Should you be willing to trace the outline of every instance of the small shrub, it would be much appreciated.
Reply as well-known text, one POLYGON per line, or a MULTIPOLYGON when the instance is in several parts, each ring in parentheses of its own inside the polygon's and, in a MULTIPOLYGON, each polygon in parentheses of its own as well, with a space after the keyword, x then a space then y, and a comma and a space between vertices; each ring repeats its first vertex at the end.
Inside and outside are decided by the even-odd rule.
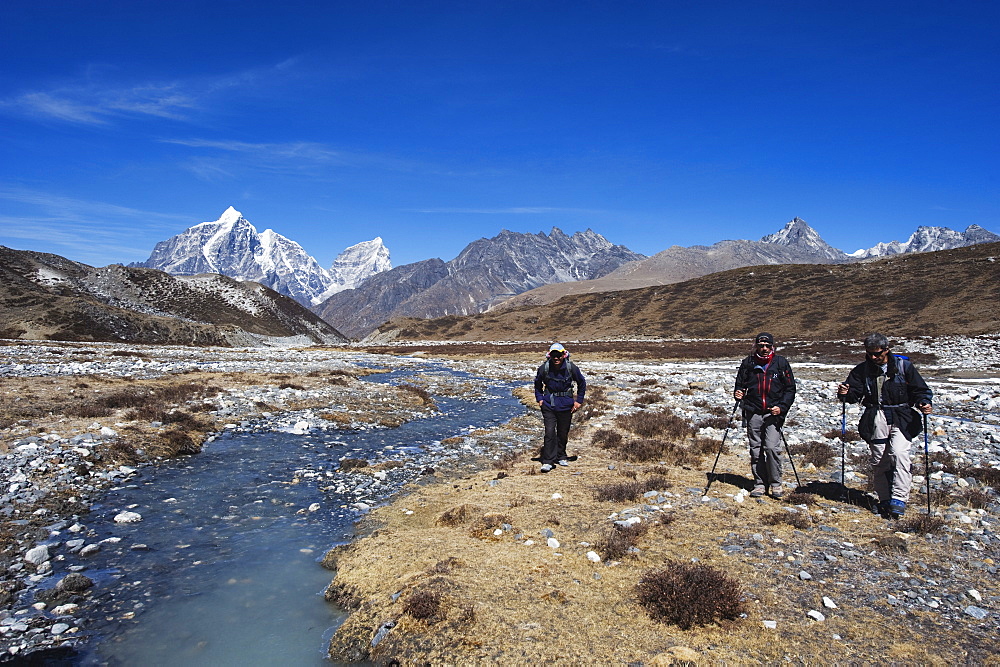
POLYGON ((728 416, 716 416, 704 419, 696 423, 695 426, 697 429, 706 428, 715 428, 721 430, 726 429, 729 425, 729 420, 728 416))
POLYGON ((632 502, 642 496, 646 489, 644 485, 637 481, 630 481, 600 485, 594 488, 594 496, 596 501, 603 502, 608 501, 622 503, 632 502))
POLYGON ((829 464, 836 452, 829 444, 817 441, 807 441, 809 442, 799 443, 789 446, 792 455, 800 459, 806 464, 811 463, 817 467, 821 468, 829 464))
POLYGON ((762 517, 761 521, 766 525, 775 525, 786 524, 801 530, 807 529, 811 527, 812 523, 808 516, 797 512, 778 511, 762 517))
POLYGON ((503 524, 510 524, 512 520, 510 515, 498 513, 487 513, 475 520, 470 527, 470 534, 476 537, 481 537, 486 533, 490 533, 503 524))
POLYGON ((644 438, 650 438, 658 436, 677 438, 689 437, 694 433, 691 424, 684 419, 668 411, 659 411, 655 412, 639 412, 627 415, 621 415, 615 418, 615 423, 622 428, 644 438))
POLYGON ((815 496, 814 494, 802 492, 793 492, 786 496, 786 501, 791 504, 796 505, 802 505, 813 506, 817 504, 815 496))
POLYGON ((438 619, 438 616, 441 610, 441 594, 435 591, 422 590, 414 592, 408 597, 404 603, 403 611, 415 619, 425 621, 431 623, 438 619))
MULTIPOLYGON (((691 452, 699 456, 714 455, 718 453, 720 447, 723 444, 721 440, 710 438, 699 437, 691 440, 688 447, 691 452)), ((729 453, 729 448, 727 444, 723 453, 729 453)))
POLYGON ((892 555, 907 552, 908 547, 905 539, 897 535, 888 535, 879 537, 876 541, 877 546, 879 551, 887 555, 892 555))
POLYGON ((627 526, 621 526, 615 525, 607 530, 604 534, 594 545, 595 550, 601 555, 604 560, 618 560, 634 554, 631 550, 636 547, 638 539, 648 532, 649 526, 646 522, 627 526))
POLYGON ((513 452, 504 452, 499 458, 493 461, 492 466, 494 469, 503 470, 511 470, 514 466, 521 458, 520 454, 513 452))
POLYGON ((650 386, 654 386, 658 384, 658 380, 654 378, 645 378, 637 384, 642 387, 650 386))
POLYGON ((661 402, 661 396, 658 394, 650 392, 645 392, 633 400, 633 405, 640 407, 649 405, 661 402))
POLYGON ((992 496, 988 493, 979 489, 973 488, 967 488, 956 495, 956 499, 972 508, 979 509, 986 509, 993 501, 992 496))
POLYGON ((686 630, 696 625, 706 625, 720 620, 738 618, 744 611, 741 588, 738 582, 718 570, 705 565, 672 561, 663 569, 648 572, 641 578, 637 586, 639 602, 654 620, 672 624, 686 630))
POLYGON ((620 432, 607 429, 600 429, 593 434, 592 438, 592 442, 604 449, 611 449, 620 446, 623 438, 620 432))
POLYGON ((840 438, 842 441, 847 442, 859 439, 860 437, 856 430, 849 428, 842 435, 840 427, 834 427, 821 434, 824 437, 830 439, 840 438))
POLYGON ((898 532, 921 534, 935 533, 945 525, 945 521, 941 517, 929 516, 924 513, 918 516, 902 520, 896 523, 894 528, 898 532))
POLYGON ((283 382, 278 385, 279 390, 289 389, 296 390, 303 390, 306 388, 299 384, 287 382, 283 382))

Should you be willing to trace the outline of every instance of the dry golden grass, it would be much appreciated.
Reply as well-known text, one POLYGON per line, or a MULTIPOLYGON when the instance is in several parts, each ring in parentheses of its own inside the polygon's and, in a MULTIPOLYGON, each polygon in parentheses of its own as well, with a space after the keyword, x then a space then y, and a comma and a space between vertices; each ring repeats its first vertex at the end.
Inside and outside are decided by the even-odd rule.
MULTIPOLYGON (((458 479, 412 488, 395 502, 373 512, 366 521, 370 534, 328 555, 327 565, 338 570, 327 597, 355 610, 331 641, 331 658, 340 661, 370 660, 378 664, 469 664, 489 661, 504 664, 672 664, 681 659, 705 663, 880 663, 886 661, 934 664, 994 660, 998 648, 935 624, 935 614, 912 613, 902 620, 884 601, 887 590, 871 590, 877 600, 871 605, 824 610, 822 596, 841 599, 851 585, 870 586, 851 577, 857 566, 845 564, 844 581, 803 581, 796 575, 807 566, 791 563, 792 554, 808 553, 825 534, 814 527, 818 521, 837 530, 837 538, 884 559, 904 552, 908 561, 940 562, 953 556, 955 547, 886 532, 884 521, 868 513, 830 512, 827 500, 800 511, 800 528, 771 518, 791 505, 777 501, 736 503, 730 497, 739 489, 720 480, 712 486, 712 495, 723 503, 702 503, 699 496, 710 464, 704 459, 693 468, 621 462, 614 451, 590 442, 594 428, 579 427, 569 448, 580 457, 571 467, 543 475, 525 456, 496 484, 495 470, 484 470, 458 479), (725 573, 744 590, 745 617, 686 629, 654 620, 639 604, 638 581, 667 562, 693 561, 725 573), (639 550, 614 564, 589 562, 585 553, 606 545, 611 515, 637 502, 598 501, 594 492, 632 481, 638 485, 654 477, 675 494, 674 508, 630 538, 639 550), (745 537, 758 532, 768 536, 762 552, 727 555, 719 547, 730 532, 745 537), (404 600, 433 592, 438 605, 426 620, 407 613, 404 600), (388 620, 396 624, 372 647, 373 636, 388 620), (825 612, 828 620, 818 624, 805 615, 811 609, 825 612), (560 546, 547 547, 544 529, 552 530, 560 546), (765 629, 762 620, 776 620, 778 630, 765 629), (443 573, 440 562, 453 563, 443 573)), ((745 452, 724 455, 718 472, 745 467, 745 452)), ((984 596, 997 594, 996 583, 978 582, 984 596)), ((862 568, 881 568, 885 565, 866 555, 862 568)))

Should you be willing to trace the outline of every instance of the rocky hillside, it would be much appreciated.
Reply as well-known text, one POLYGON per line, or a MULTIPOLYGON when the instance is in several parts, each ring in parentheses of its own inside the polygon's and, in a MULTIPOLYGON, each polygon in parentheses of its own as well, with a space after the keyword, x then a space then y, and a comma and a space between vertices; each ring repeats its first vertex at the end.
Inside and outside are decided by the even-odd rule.
POLYGON ((545 284, 589 279, 605 275, 623 264, 644 257, 619 245, 614 245, 601 235, 589 230, 568 236, 555 227, 550 234, 522 234, 505 230, 495 237, 476 241, 467 246, 456 258, 448 262, 434 259, 402 266, 371 277, 356 289, 340 292, 313 310, 348 336, 362 337, 389 318, 407 316, 420 318, 478 313, 509 297, 545 284))
POLYGON ((383 325, 371 339, 462 340, 566 340, 650 337, 683 338, 749 337, 759 330, 769 330, 784 340, 818 338, 853 338, 877 329, 894 336, 971 335, 1000 332, 1000 242, 935 252, 908 254, 850 264, 755 266, 730 270, 679 283, 624 291, 573 295, 544 306, 530 306, 467 317, 445 317, 432 320, 398 319, 383 325))
POLYGON ((114 341, 156 344, 218 345, 254 345, 283 342, 301 344, 331 344, 346 341, 342 334, 299 304, 258 283, 242 282, 216 274, 175 277, 157 270, 125 267, 120 265, 96 268, 49 254, 0 248, 0 337, 43 340, 114 341))

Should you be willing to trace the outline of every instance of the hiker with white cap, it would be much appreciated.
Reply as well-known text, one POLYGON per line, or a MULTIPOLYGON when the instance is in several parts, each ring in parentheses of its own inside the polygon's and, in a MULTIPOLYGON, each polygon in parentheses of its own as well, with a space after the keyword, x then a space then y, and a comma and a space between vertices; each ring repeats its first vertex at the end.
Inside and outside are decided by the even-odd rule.
POLYGON ((795 398, 796 386, 790 365, 784 357, 775 353, 774 336, 763 331, 755 337, 754 348, 750 355, 743 360, 737 373, 734 396, 737 401, 743 400, 743 419, 747 429, 754 486, 750 497, 762 497, 769 485, 772 498, 783 497, 781 451, 782 437, 780 429, 795 398))
POLYGON ((559 343, 553 343, 549 349, 544 363, 538 367, 534 382, 535 397, 541 410, 544 424, 544 441, 541 454, 541 472, 550 472, 554 465, 567 466, 568 462, 566 449, 572 416, 583 404, 586 390, 586 380, 575 364, 569 360, 569 352, 559 343))

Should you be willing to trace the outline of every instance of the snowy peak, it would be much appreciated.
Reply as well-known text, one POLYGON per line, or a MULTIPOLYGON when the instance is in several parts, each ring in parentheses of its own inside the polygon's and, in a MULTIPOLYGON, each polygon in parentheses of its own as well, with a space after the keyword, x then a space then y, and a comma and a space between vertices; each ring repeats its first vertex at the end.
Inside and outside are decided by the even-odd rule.
POLYGON ((825 242, 818 233, 799 217, 795 217, 786 224, 784 228, 775 233, 762 237, 761 242, 804 250, 810 253, 833 259, 842 259, 845 253, 834 248, 825 242))
POLYGON ((906 242, 902 243, 894 240, 888 243, 880 243, 868 249, 860 249, 848 255, 853 258, 862 259, 917 252, 926 252, 951 249, 982 243, 987 243, 1000 241, 1000 236, 973 224, 966 228, 965 232, 959 232, 946 227, 926 226, 919 226, 906 242))
POLYGON ((334 261, 329 271, 333 284, 327 292, 320 296, 316 303, 320 303, 339 291, 357 288, 363 281, 372 276, 391 269, 390 253, 380 236, 374 239, 356 244, 342 251, 334 261))
MULTIPOLYGON (((171 238, 157 244, 147 260, 131 266, 156 269, 175 275, 191 275, 203 273, 217 273, 239 280, 258 282, 307 306, 318 303, 337 290, 344 280, 342 276, 334 277, 297 243, 270 229, 260 232, 236 209, 230 205, 216 221, 200 223, 171 238)), ((378 238, 377 246, 384 250, 385 262, 371 261, 367 270, 356 268, 347 278, 353 285, 383 268, 388 263, 388 252, 378 238)), ((370 251, 378 256, 378 247, 370 251)))

